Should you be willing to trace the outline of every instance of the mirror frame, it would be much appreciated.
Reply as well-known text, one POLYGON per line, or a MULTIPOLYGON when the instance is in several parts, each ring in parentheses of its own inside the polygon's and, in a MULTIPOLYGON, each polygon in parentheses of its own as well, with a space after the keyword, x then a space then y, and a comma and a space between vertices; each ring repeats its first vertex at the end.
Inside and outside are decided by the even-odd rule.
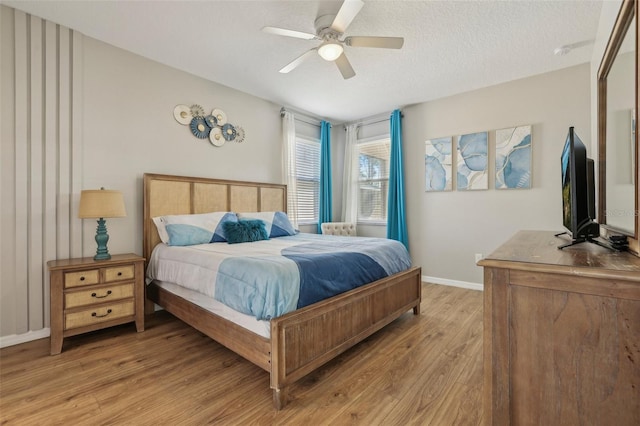
POLYGON ((640 78, 638 74, 638 65, 640 55, 638 51, 638 20, 639 16, 637 0, 623 0, 617 17, 606 47, 598 72, 598 92, 597 96, 598 102, 598 221, 601 226, 601 232, 604 237, 623 234, 629 237, 629 251, 640 257, 639 235, 640 225, 639 203, 640 193, 640 168, 638 161, 640 156, 638 151, 638 129, 635 135, 635 201, 635 229, 632 235, 609 226, 606 223, 606 160, 607 78, 615 59, 633 19, 635 16, 635 36, 636 50, 635 73, 635 98, 636 110, 635 119, 637 124, 640 107, 638 96, 638 88, 640 84, 640 78))

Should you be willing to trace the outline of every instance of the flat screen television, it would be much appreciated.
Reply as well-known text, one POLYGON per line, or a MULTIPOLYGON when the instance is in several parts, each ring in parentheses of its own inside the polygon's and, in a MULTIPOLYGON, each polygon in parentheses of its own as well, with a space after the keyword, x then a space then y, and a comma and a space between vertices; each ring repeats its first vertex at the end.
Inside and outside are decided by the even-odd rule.
POLYGON ((563 224, 567 231, 556 235, 569 234, 572 239, 570 243, 559 246, 562 248, 584 242, 590 242, 600 245, 604 245, 594 239, 599 237, 599 225, 595 221, 595 200, 594 161, 588 158, 586 147, 575 132, 574 127, 570 127, 561 156, 562 190, 563 216, 563 224))

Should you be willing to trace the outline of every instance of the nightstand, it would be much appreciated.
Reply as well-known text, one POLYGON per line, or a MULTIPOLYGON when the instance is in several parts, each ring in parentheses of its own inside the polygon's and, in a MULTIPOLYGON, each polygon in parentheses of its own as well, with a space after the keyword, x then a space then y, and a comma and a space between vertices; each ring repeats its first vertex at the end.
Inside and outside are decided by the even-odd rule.
POLYGON ((47 264, 50 272, 50 305, 51 355, 58 354, 62 351, 63 338, 134 321, 138 332, 144 331, 144 258, 133 254, 112 255, 110 260, 95 261, 92 257, 49 261, 47 264))

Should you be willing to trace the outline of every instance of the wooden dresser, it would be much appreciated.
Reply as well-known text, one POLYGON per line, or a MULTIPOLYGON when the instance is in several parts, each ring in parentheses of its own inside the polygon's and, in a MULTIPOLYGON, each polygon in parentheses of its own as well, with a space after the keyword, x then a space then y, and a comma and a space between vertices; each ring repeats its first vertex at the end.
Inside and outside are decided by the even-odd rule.
POLYGON ((522 231, 478 264, 484 267, 484 412, 486 425, 640 425, 640 258, 625 252, 614 252, 587 242, 562 250, 556 248, 565 240, 545 231, 522 231))
POLYGON ((96 261, 91 258, 80 258, 49 261, 51 306, 50 310, 51 344, 51 354, 58 354, 62 351, 63 338, 135 320, 137 332, 144 331, 144 258, 133 254, 112 255, 110 260, 96 261))

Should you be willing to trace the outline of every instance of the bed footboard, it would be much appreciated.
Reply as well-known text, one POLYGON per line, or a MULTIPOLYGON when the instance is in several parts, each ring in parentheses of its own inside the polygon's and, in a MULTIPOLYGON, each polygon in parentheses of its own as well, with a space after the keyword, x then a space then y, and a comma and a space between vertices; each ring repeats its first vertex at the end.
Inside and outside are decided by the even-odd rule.
POLYGON ((271 320, 271 387, 273 391, 273 400, 275 408, 280 409, 286 404, 287 386, 309 373, 388 324, 411 308, 416 316, 420 313, 421 291, 421 267, 415 267, 408 270, 359 288, 271 320))
POLYGON ((192 303, 183 298, 165 290, 153 282, 147 286, 146 292, 148 300, 156 303, 175 316, 229 349, 240 355, 249 361, 269 372, 271 371, 270 348, 270 340, 247 330, 230 321, 192 303))

